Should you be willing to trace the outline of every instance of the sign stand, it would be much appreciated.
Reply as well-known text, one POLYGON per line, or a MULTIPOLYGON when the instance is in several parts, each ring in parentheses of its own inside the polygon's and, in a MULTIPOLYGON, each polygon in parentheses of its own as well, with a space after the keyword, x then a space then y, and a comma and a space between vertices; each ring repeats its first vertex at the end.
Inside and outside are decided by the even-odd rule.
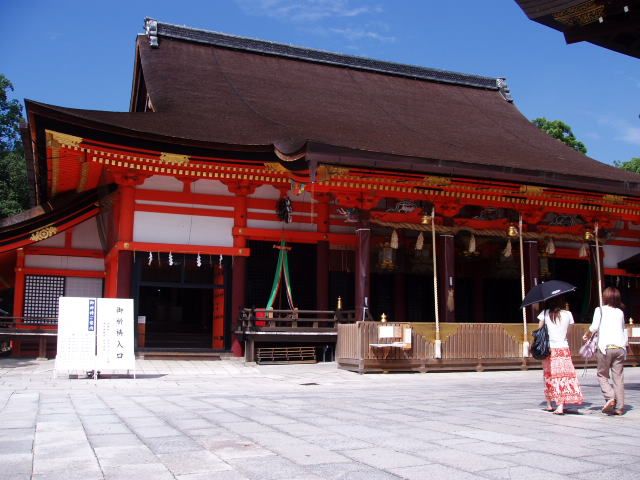
POLYGON ((125 370, 129 376, 131 371, 135 380, 133 299, 60 297, 59 304, 58 336, 57 351, 54 370, 54 379, 58 371, 84 371, 96 381, 99 377, 98 373, 106 371, 125 370))

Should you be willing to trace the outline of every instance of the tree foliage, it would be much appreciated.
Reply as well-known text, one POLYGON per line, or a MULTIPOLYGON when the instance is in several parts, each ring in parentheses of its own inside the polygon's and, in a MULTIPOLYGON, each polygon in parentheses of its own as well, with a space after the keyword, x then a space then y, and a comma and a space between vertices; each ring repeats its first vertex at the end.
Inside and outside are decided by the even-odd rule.
POLYGON ((624 162, 620 161, 614 161, 615 166, 624 170, 633 172, 640 173, 640 157, 634 157, 629 160, 624 162))
POLYGON ((0 219, 15 214, 29 207, 29 196, 24 150, 20 136, 19 127, 22 120, 22 107, 16 99, 9 100, 9 92, 13 90, 13 85, 4 75, 0 74, 0 219))
POLYGON ((561 141, 577 151, 586 154, 587 150, 584 144, 575 137, 570 126, 560 120, 548 120, 544 117, 540 117, 533 120, 532 123, 542 130, 554 138, 561 141))

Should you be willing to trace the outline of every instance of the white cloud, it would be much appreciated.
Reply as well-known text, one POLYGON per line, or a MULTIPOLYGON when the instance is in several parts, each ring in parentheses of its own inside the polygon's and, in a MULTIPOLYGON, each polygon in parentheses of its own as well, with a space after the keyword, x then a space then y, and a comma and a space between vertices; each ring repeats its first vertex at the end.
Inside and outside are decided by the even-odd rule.
POLYGON ((353 0, 236 0, 236 2, 247 15, 262 16, 294 24, 307 32, 319 35, 338 35, 350 41, 367 40, 372 40, 380 42, 394 42, 396 38, 385 33, 390 29, 384 22, 368 22, 362 27, 362 18, 380 14, 384 11, 379 5, 355 5, 353 0), (358 26, 348 25, 349 21, 357 17, 359 22, 358 26), (336 22, 347 23, 346 25, 336 26, 336 22), (331 25, 322 25, 325 21, 331 25))
POLYGON ((330 28, 329 31, 334 34, 342 36, 349 40, 353 41, 363 39, 369 39, 376 40, 382 42, 393 42, 397 39, 392 36, 388 36, 372 30, 368 30, 363 28, 349 28, 330 28))
POLYGON ((640 127, 635 128, 628 126, 623 129, 622 134, 620 138, 624 141, 631 144, 640 146, 640 127))
POLYGON ((614 128, 616 131, 615 139, 632 145, 636 145, 640 146, 640 126, 635 126, 628 122, 615 117, 606 116, 598 118, 598 123, 614 128))
POLYGON ((595 140, 599 140, 602 138, 600 134, 597 132, 592 131, 584 134, 585 139, 586 138, 589 138, 595 140))
POLYGON ((248 14, 268 17, 299 22, 319 21, 324 19, 340 17, 346 18, 355 17, 365 14, 374 13, 379 13, 383 10, 378 6, 360 6, 356 7, 351 5, 349 0, 236 0, 239 6, 248 14))

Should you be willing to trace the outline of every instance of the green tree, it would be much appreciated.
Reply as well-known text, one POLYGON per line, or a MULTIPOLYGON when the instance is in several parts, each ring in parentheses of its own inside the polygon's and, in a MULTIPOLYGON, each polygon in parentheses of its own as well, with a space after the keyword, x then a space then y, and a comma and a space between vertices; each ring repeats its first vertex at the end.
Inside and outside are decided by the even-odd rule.
POLYGON ((640 173, 640 157, 634 157, 630 160, 625 162, 619 161, 614 161, 615 166, 624 170, 633 172, 640 173))
POLYGON ((554 138, 561 141, 577 151, 586 154, 587 150, 584 144, 578 140, 575 137, 570 126, 559 120, 548 120, 544 117, 540 117, 533 120, 532 123, 545 132, 554 138))
POLYGON ((0 74, 0 219, 12 215, 29 208, 29 194, 26 169, 24 158, 24 149, 20 138, 19 127, 22 120, 22 107, 17 100, 9 100, 9 92, 13 90, 13 85, 4 75, 0 74))

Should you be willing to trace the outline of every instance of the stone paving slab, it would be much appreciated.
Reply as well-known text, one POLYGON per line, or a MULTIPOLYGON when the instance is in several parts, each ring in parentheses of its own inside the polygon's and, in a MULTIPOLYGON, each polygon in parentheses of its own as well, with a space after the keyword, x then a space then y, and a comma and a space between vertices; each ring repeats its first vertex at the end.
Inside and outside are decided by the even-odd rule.
POLYGON ((628 410, 622 418, 599 413, 603 403, 593 369, 581 379, 586 401, 573 415, 557 416, 545 413, 541 371, 470 372, 386 375, 359 375, 337 369, 335 364, 259 366, 235 360, 214 361, 137 361, 137 378, 71 379, 66 375, 53 376, 53 361, 0 359, 0 479, 57 479, 302 480, 334 479, 371 480, 445 478, 460 479, 640 479, 640 368, 625 368, 628 410))

